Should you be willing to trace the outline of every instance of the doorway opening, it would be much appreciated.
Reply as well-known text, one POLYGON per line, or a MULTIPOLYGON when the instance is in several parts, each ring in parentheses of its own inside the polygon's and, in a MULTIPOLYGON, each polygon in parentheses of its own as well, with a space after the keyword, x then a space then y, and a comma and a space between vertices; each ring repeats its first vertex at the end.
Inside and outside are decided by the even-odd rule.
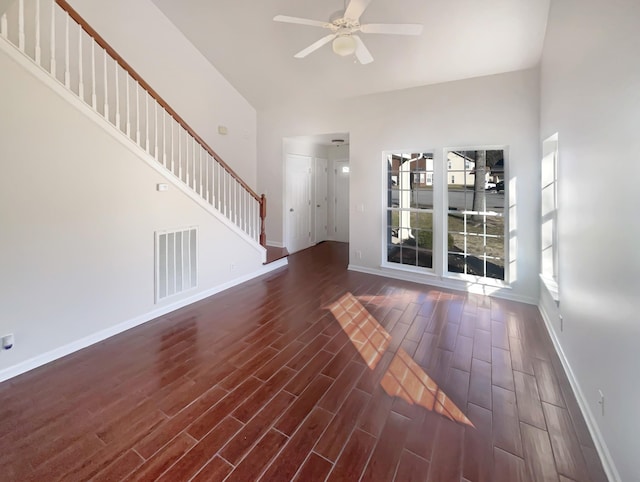
POLYGON ((283 216, 283 244, 290 253, 302 250, 324 241, 334 241, 349 242, 349 136, 347 132, 283 138, 284 169, 283 216))

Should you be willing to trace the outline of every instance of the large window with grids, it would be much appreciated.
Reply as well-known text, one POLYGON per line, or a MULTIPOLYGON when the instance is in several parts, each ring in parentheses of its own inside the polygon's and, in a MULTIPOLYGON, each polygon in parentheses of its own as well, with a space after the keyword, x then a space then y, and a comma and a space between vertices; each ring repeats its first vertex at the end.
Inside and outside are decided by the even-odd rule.
POLYGON ((447 251, 447 272, 501 280, 505 280, 505 151, 501 149, 475 149, 473 150, 446 150, 445 154, 447 163, 446 182, 446 216, 449 241, 447 251))
POLYGON ((386 155, 387 170, 386 215, 386 262, 409 267, 433 269, 433 243, 434 239, 433 212, 434 157, 432 152, 397 152, 386 155))
POLYGON ((506 148, 445 149, 440 151, 389 151, 384 153, 386 184, 384 215, 385 240, 383 266, 469 280, 483 283, 508 282, 505 272, 507 253, 506 236, 507 228, 505 202, 507 186, 505 182, 506 148))

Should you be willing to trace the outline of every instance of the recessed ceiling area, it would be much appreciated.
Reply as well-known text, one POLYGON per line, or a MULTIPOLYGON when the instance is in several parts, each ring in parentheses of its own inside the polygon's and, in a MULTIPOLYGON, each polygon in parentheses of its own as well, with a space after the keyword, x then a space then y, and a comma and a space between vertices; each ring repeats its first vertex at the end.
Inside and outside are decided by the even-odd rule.
POLYGON ((389 0, 372 0, 360 19, 360 23, 417 23, 425 25, 421 36, 360 34, 375 61, 362 66, 353 56, 341 57, 333 53, 329 44, 303 59, 295 59, 293 55, 326 35, 326 29, 274 22, 273 16, 283 15, 327 21, 334 12, 344 9, 344 0, 237 0, 231 1, 213 0, 152 0, 158 7, 247 100, 258 110, 270 109, 289 102, 332 100, 530 68, 539 62, 543 45, 550 0, 404 0, 400 2, 389 0))

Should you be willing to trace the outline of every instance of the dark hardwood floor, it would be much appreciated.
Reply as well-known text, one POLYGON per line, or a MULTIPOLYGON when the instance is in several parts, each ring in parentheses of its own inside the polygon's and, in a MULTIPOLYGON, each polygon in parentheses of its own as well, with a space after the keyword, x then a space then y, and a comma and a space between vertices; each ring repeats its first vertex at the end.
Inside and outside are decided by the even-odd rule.
POLYGON ((606 479, 589 434, 536 307, 346 271, 348 245, 328 242, 289 257, 289 267, 224 292, 50 364, 0 384, 0 479, 13 481, 94 480, 222 480, 379 481, 600 482, 606 479))

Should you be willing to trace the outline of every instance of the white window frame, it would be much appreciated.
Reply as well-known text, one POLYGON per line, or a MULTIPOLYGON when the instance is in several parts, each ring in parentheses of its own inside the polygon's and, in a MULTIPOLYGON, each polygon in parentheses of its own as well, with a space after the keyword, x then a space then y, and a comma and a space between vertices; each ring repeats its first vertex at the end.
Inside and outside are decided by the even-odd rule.
MULTIPOLYGON (((443 149, 443 158, 447 160, 449 151, 503 150, 504 156, 504 177, 505 181, 504 194, 505 204, 503 208, 504 227, 503 231, 504 247, 504 280, 468 274, 452 272, 448 272, 448 234, 449 230, 448 215, 448 183, 445 183, 443 197, 442 214, 444 222, 443 245, 443 271, 442 276, 449 279, 460 280, 471 283, 499 287, 509 287, 510 283, 509 269, 510 263, 510 240, 508 236, 509 232, 510 189, 506 180, 509 179, 508 171, 509 161, 509 149, 507 145, 473 145, 475 146, 454 147, 450 147, 443 149)), ((447 179, 449 176, 449 169, 446 169, 447 179)))
MULTIPOLYGON (((382 231, 381 235, 382 245, 382 252, 381 267, 396 270, 422 274, 432 276, 435 274, 437 260, 436 251, 438 247, 439 238, 436 232, 436 228, 438 216, 436 205, 438 195, 436 192, 436 183, 432 184, 434 191, 433 196, 432 221, 434 227, 432 233, 433 237, 432 244, 432 268, 390 262, 388 261, 387 230, 387 213, 389 209, 387 197, 388 156, 406 153, 430 153, 433 157, 433 180, 437 180, 439 170, 439 163, 436 158, 438 150, 431 148, 410 149, 395 149, 382 152, 382 167, 383 171, 382 180, 382 231)), ((417 209, 412 211, 419 212, 422 210, 417 209)))
POLYGON ((382 224, 381 237, 381 267, 399 271, 418 273, 428 278, 459 280, 464 282, 498 288, 510 288, 510 280, 509 271, 510 262, 509 215, 510 205, 509 200, 513 194, 509 188, 509 148, 505 145, 482 145, 470 147, 424 148, 409 148, 384 150, 381 157, 382 174, 381 199, 382 224), (448 268, 448 186, 449 174, 447 154, 450 151, 468 151, 470 150, 503 150, 504 156, 505 205, 504 210, 504 255, 505 275, 503 280, 459 273, 449 273, 448 268), (387 261, 387 188, 387 160, 389 155, 407 152, 418 152, 433 153, 433 176, 432 180, 433 192, 433 257, 432 268, 404 265, 387 261))
POLYGON ((558 132, 543 141, 542 148, 540 189, 540 206, 541 212, 540 225, 540 277, 555 301, 559 302, 558 274, 559 260, 558 222, 559 176, 559 155, 558 132), (544 225, 550 223, 549 228, 544 225), (552 251, 549 256, 548 250, 552 251))

